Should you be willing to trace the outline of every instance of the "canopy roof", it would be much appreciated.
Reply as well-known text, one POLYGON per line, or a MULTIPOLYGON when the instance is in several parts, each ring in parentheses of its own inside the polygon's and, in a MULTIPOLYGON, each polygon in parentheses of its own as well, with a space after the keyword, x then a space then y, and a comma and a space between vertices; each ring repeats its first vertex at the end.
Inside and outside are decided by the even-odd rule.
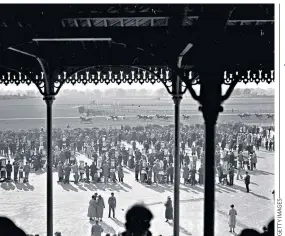
MULTIPOLYGON (((22 71, 26 75, 29 70, 39 74, 42 69, 34 58, 16 52, 17 50, 34 55, 47 61, 50 68, 56 68, 60 71, 76 70, 97 66, 120 66, 155 67, 163 68, 173 64, 173 59, 177 57, 187 44, 191 43, 193 46, 183 60, 184 67, 189 70, 195 67, 196 58, 200 56, 199 47, 195 47, 200 29, 199 20, 206 6, 199 4, 188 5, 176 4, 143 5, 135 4, 130 5, 116 4, 107 5, 101 4, 75 4, 71 5, 61 4, 2 4, 0 8, 0 66, 6 70, 22 71)), ((221 58, 221 66, 230 71, 254 69, 274 70, 274 4, 241 4, 232 5, 234 9, 227 23, 222 42, 223 48, 222 53, 216 56, 221 58)), ((217 19, 207 19, 213 21, 217 19)))

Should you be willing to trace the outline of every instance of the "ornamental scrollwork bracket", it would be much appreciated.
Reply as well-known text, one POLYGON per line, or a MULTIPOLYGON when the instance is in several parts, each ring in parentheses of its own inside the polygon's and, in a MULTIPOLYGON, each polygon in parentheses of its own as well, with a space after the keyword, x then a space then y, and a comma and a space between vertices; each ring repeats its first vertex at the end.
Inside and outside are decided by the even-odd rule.
MULTIPOLYGON (((130 85, 134 83, 144 84, 145 83, 155 84, 156 83, 162 83, 170 95, 174 94, 173 87, 173 83, 176 78, 173 75, 172 70, 165 66, 136 66, 132 65, 112 66, 96 66, 80 68, 68 68, 60 73, 54 77, 54 82, 55 94, 57 94, 65 83, 74 85, 78 83, 85 84, 92 83, 96 85, 100 83, 110 84, 111 83, 115 83, 119 85, 122 83, 127 83, 130 85)), ((187 88, 185 87, 182 93, 185 93, 187 88)))
MULTIPOLYGON (((250 83, 254 83, 258 84, 262 82, 265 83, 265 82, 269 84, 273 82, 274 82, 275 78, 274 74, 274 70, 259 69, 257 70, 236 71, 232 72, 228 71, 224 71, 223 80, 223 84, 221 85, 228 85, 229 87, 226 92, 224 96, 223 94, 221 100, 224 101, 228 99, 233 91, 235 87, 238 83, 242 83, 246 84, 250 82, 250 83)), ((194 100, 200 102, 200 99, 196 92, 193 88, 194 85, 196 85, 200 84, 200 79, 198 74, 194 72, 193 71, 189 72, 189 76, 186 76, 185 70, 181 69, 180 69, 179 73, 181 78, 189 91, 194 100)))
POLYGON ((0 73, 1 75, 0 80, 0 84, 5 84, 3 85, 8 86, 10 84, 20 85, 21 84, 31 85, 33 82, 37 88, 39 92, 43 95, 45 94, 45 84, 44 73, 37 74, 36 72, 30 71, 20 70, 20 71, 17 69, 4 67, 0 67, 0 73))

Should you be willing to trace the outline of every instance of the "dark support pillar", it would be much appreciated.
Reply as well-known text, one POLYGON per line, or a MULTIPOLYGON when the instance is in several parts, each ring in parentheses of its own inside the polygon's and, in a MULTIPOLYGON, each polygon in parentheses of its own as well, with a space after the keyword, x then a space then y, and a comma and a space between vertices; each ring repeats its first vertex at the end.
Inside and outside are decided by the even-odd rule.
POLYGON ((46 96, 42 99, 46 101, 47 113, 47 128, 46 126, 47 132, 47 236, 53 236, 53 167, 52 146, 52 105, 54 100, 54 96, 46 96))
POLYGON ((175 131, 174 135, 175 139, 175 143, 174 150, 175 151, 174 158, 174 220, 173 235, 178 236, 179 236, 180 225, 179 222, 180 213, 179 209, 180 205, 180 154, 179 156, 180 147, 180 103, 182 99, 181 86, 181 81, 178 75, 176 81, 173 82, 173 88, 174 96, 173 94, 174 108, 174 113, 175 131))
POLYGON ((204 199, 207 199, 207 201, 204 201, 204 236, 214 236, 214 229, 215 219, 214 221, 215 213, 215 157, 215 123, 205 123, 205 167, 204 190, 204 199))
MULTIPOLYGON (((219 78, 219 73, 213 73, 209 80, 201 80, 201 88, 200 99, 202 106, 200 109, 203 113, 204 118, 205 122, 205 167, 204 190, 204 236, 214 236, 215 234, 214 230, 215 226, 215 127, 219 112, 222 112, 221 101, 221 84, 219 78)), ((201 73, 201 76, 205 76, 208 77, 209 75, 201 73)))

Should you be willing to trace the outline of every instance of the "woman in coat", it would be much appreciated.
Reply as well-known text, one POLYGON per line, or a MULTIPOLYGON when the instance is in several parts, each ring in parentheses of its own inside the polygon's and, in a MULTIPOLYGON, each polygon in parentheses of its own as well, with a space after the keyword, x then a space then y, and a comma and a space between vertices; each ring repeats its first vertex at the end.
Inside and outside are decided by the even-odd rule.
POLYGON ((172 220, 173 218, 173 211, 172 202, 170 197, 169 196, 166 203, 165 204, 165 208, 166 206, 165 210, 165 214, 166 222, 168 222, 168 220, 172 220))
POLYGON ((123 183, 124 174, 123 169, 124 168, 120 165, 119 164, 118 171, 118 176, 119 182, 122 182, 123 183))
POLYGON ((77 184, 78 182, 79 176, 78 171, 79 173, 79 168, 77 162, 75 162, 75 164, 73 166, 74 179, 74 183, 77 184))
POLYGON ((183 169, 183 173, 184 185, 186 185, 187 181, 189 178, 189 169, 186 163, 185 162, 183 169))
POLYGON ((229 206, 232 208, 229 211, 229 223, 230 231, 228 232, 235 233, 234 229, 235 229, 236 222, 236 218, 237 212, 234 208, 234 205, 229 206))
POLYGON ((255 150, 252 155, 252 164, 254 169, 256 169, 257 160, 257 156, 255 150))
POLYGON ((58 172, 58 178, 59 178, 58 182, 62 182, 63 180, 64 173, 62 163, 60 162, 57 168, 58 172))
POLYGON ((89 217, 90 221, 94 219, 92 218, 96 219, 98 216, 97 217, 96 206, 96 199, 94 195, 93 195, 91 200, 89 201, 88 214, 87 216, 89 217))
POLYGON ((96 207, 97 216, 100 221, 102 221, 104 208, 105 208, 104 200, 101 195, 99 195, 97 200, 96 207))

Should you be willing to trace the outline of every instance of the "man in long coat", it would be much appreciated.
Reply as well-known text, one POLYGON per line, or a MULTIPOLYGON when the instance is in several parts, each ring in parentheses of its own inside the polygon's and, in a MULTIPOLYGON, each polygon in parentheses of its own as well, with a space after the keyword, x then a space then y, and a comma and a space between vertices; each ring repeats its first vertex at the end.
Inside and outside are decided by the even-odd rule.
POLYGON ((58 182, 62 182, 64 174, 63 173, 63 167, 61 162, 59 162, 59 164, 57 168, 58 172, 58 178, 59 178, 58 182))
POLYGON ((79 172, 79 168, 77 162, 75 162, 75 164, 73 166, 74 179, 74 183, 77 184, 79 179, 79 175, 78 172, 79 172))
POLYGON ((70 176, 71 168, 69 164, 67 164, 64 169, 64 173, 65 177, 64 183, 65 183, 69 184, 69 180, 70 176))
POLYGON ((158 175, 159 171, 158 163, 155 163, 153 167, 154 181, 154 183, 157 183, 158 179, 158 175))
POLYGON ((186 163, 185 162, 183 169, 183 174, 184 184, 185 186, 189 177, 189 169, 186 163))
POLYGON ((14 162, 13 166, 14 164, 14 181, 17 182, 18 178, 17 179, 19 170, 19 165, 17 161, 15 162, 14 162))
POLYGON ((169 166, 167 169, 167 183, 169 183, 169 179, 170 179, 170 183, 173 184, 173 178, 174 170, 171 162, 169 166))
POLYGON ((168 197, 167 202, 165 204, 165 214, 166 222, 168 222, 168 220, 172 220, 173 218, 173 211, 172 202, 170 197, 168 197))
POLYGON ((104 165, 103 163, 103 168, 101 169, 103 169, 104 183, 106 184, 108 181, 109 171, 110 169, 107 163, 105 163, 104 165))
POLYGON ((24 164, 24 169, 23 170, 25 174, 24 182, 28 182, 29 180, 30 166, 28 162, 27 161, 25 166, 24 164))
POLYGON ((244 179, 246 187, 246 191, 249 192, 249 191, 250 177, 247 171, 246 174, 246 175, 244 179))
POLYGON ((90 166, 91 177, 94 182, 95 179, 96 167, 95 162, 92 162, 92 164, 90 166))
POLYGON ((111 195, 108 200, 109 210, 109 216, 107 217, 111 218, 111 210, 113 213, 113 218, 115 218, 115 214, 116 202, 116 198, 114 197, 114 193, 111 193, 111 195))
POLYGON ((90 168, 86 162, 85 164, 85 168, 84 166, 86 177, 86 182, 89 182, 89 170, 90 168))
POLYGON ((9 160, 7 166, 6 164, 7 178, 9 180, 11 180, 12 166, 10 163, 10 162, 9 160))

